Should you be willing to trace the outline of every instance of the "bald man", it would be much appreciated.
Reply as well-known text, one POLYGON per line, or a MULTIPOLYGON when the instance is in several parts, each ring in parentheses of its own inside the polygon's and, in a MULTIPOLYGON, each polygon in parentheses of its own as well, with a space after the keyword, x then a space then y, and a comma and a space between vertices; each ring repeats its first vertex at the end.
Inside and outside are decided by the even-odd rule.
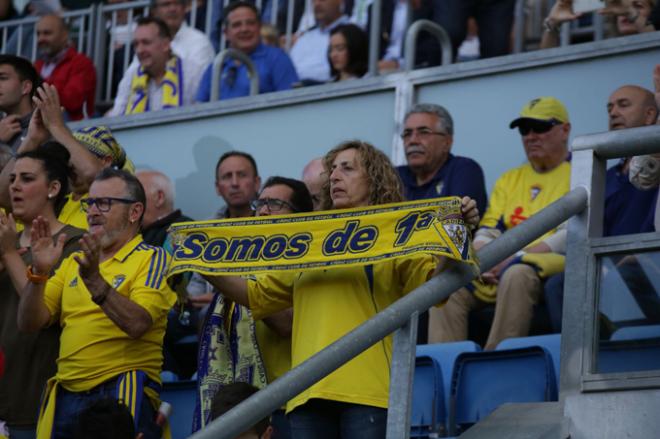
POLYGON ((315 211, 321 210, 321 195, 324 185, 327 180, 327 174, 324 168, 323 163, 321 158, 315 158, 308 163, 304 168, 302 178, 312 197, 313 207, 315 211))
MULTIPOLYGON (((637 189, 629 182, 629 166, 631 157, 621 158, 618 164, 608 169, 606 176, 603 236, 611 236, 651 232, 655 231, 654 220, 658 188, 646 191, 637 189)), ((636 85, 625 85, 614 91, 610 96, 607 103, 608 125, 610 130, 618 130, 641 127, 655 124, 658 113, 653 92, 636 85)), ((561 323, 563 303, 563 274, 553 276, 546 281, 544 295, 553 331, 557 332, 561 331, 561 323)), ((645 301, 633 290, 633 295, 638 302, 643 313, 649 318, 653 317, 654 322, 660 321, 660 305, 657 300, 645 301)), ((631 263, 624 267, 618 267, 621 275, 626 280, 637 273, 631 263)))
POLYGON ((167 236, 167 230, 171 224, 177 222, 192 221, 192 219, 182 214, 181 210, 174 208, 174 187, 170 178, 161 172, 153 170, 140 170, 135 173, 138 179, 144 187, 147 203, 142 223, 142 234, 144 241, 148 244, 156 246, 162 246, 167 236))
POLYGON ((75 48, 70 46, 69 33, 65 22, 60 16, 51 14, 41 17, 36 26, 38 58, 34 65, 44 81, 55 86, 59 94, 61 103, 65 110, 65 119, 73 121, 94 116, 96 77, 96 71, 92 61, 85 55, 77 52, 75 48))

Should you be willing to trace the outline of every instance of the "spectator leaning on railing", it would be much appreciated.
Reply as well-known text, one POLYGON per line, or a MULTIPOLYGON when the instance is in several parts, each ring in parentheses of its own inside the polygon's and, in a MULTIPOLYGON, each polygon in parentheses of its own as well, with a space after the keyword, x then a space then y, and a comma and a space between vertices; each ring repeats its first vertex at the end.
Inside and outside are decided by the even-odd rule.
MULTIPOLYGON (((656 0, 609 0, 606 7, 598 12, 603 15, 615 17, 617 33, 622 36, 655 31, 655 29, 650 22, 651 12, 656 4, 656 0)), ((573 10, 573 0, 557 0, 543 23, 544 29, 540 47, 545 48, 555 47, 559 45, 559 33, 561 24, 578 19, 582 14, 575 14, 573 10)))
MULTIPOLYGON (((289 56, 282 49, 262 44, 260 30, 261 25, 257 8, 251 2, 241 1, 236 1, 229 4, 224 11, 224 31, 229 47, 243 53, 249 57, 254 65, 259 79, 259 93, 265 93, 290 89, 298 80, 298 76, 289 56)), ((250 84, 247 67, 233 58, 227 58, 221 68, 220 79, 220 99, 227 99, 248 96, 250 91, 250 84)), ((208 102, 211 96, 212 64, 205 71, 197 92, 197 102, 208 102)))

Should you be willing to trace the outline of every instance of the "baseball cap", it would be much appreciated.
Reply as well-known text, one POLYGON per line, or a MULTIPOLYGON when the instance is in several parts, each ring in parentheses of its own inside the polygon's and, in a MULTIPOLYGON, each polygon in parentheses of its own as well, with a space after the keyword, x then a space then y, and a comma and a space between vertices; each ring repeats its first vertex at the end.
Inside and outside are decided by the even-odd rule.
POLYGON ((114 137, 109 128, 105 126, 93 126, 76 130, 73 134, 77 141, 86 147, 92 153, 101 158, 110 156, 112 159, 112 166, 134 173, 134 165, 126 155, 125 151, 114 137))
POLYGON ((510 124, 510 128, 514 128, 518 126, 523 122, 527 120, 545 122, 549 122, 553 121, 563 123, 569 122, 569 118, 568 113, 564 105, 557 99, 553 97, 539 97, 528 102, 522 109, 520 113, 520 117, 514 120, 510 124))

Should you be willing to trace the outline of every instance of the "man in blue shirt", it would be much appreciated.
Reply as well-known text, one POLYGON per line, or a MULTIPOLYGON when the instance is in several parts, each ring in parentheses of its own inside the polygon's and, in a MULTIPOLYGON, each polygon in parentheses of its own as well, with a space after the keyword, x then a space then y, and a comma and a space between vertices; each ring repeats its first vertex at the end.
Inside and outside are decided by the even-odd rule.
MULTIPOLYGON (((403 184, 405 197, 409 200, 415 200, 451 196, 468 196, 475 200, 480 213, 486 212, 487 196, 483 172, 479 164, 469 158, 452 155, 450 151, 453 143, 453 120, 448 111, 442 106, 433 104, 416 104, 406 115, 402 135, 407 163, 407 165, 396 167, 403 184)), ((428 311, 419 316, 418 335, 417 344, 427 343, 428 321, 428 311)))
POLYGON ((407 164, 397 168, 403 183, 406 199, 413 200, 451 196, 469 196, 476 201, 480 213, 485 212, 487 201, 484 174, 479 164, 472 159, 451 154, 451 149, 453 142, 453 119, 444 107, 433 104, 417 104, 406 115, 402 134, 407 164))
MULTIPOLYGON (((603 225, 603 237, 658 231, 654 229, 654 220, 658 189, 643 191, 636 188, 629 182, 629 171, 630 157, 621 159, 619 163, 607 170, 605 182, 605 199, 603 225)), ((618 89, 610 96, 607 105, 609 131, 641 127, 655 124, 658 112, 652 92, 636 85, 626 85, 618 89)), ((636 288, 635 284, 641 285, 645 276, 633 259, 628 263, 618 264, 617 270, 628 286, 632 295, 638 303, 643 314, 653 323, 660 321, 660 300, 657 296, 653 287, 647 290, 653 294, 648 295, 640 288, 636 288)), ((544 293, 552 327, 555 332, 560 332, 563 306, 563 289, 564 277, 563 273, 552 277, 547 280, 544 293)))
MULTIPOLYGON (((290 89, 294 83, 298 81, 298 76, 288 55, 280 49, 265 45, 261 42, 259 13, 254 5, 246 1, 234 1, 227 6, 223 14, 225 18, 225 36, 230 48, 240 51, 248 55, 254 64, 259 77, 259 93, 265 93, 290 89)), ((222 67, 220 82, 220 100, 245 96, 249 96, 250 83, 246 66, 233 59, 227 59, 222 67)), ((208 102, 210 99, 212 64, 206 70, 200 83, 197 94, 197 102, 208 102)))

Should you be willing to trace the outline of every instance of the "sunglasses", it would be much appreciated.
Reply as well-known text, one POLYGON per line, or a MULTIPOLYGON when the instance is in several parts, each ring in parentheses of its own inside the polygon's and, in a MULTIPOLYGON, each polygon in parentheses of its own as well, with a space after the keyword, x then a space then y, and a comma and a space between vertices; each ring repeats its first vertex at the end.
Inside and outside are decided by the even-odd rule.
POLYGON ((521 135, 524 136, 528 135, 532 131, 538 134, 542 134, 546 133, 551 130, 554 126, 561 125, 561 122, 554 120, 549 121, 527 121, 519 125, 518 129, 521 135))

